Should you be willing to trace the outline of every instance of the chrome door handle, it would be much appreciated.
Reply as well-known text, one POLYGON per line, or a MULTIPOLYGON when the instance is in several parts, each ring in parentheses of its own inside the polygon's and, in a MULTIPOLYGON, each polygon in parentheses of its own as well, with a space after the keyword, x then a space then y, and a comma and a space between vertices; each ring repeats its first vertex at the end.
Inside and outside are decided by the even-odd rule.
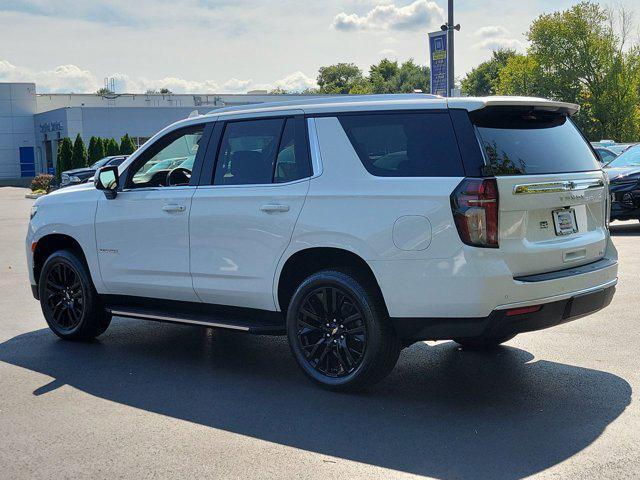
POLYGON ((278 204, 265 204, 267 205, 262 205, 260 208, 261 211, 269 213, 270 212, 287 212, 291 209, 288 205, 278 204))
POLYGON ((169 204, 168 205, 164 205, 162 208, 163 211, 168 212, 184 212, 186 209, 185 205, 169 204))

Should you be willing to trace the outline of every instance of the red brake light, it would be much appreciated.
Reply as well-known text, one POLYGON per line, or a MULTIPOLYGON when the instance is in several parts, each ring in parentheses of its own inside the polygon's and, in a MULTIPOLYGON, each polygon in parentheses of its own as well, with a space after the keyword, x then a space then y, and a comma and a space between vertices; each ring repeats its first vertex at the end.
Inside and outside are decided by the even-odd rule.
POLYGON ((451 206, 457 229, 461 239, 465 244, 473 246, 494 248, 498 248, 498 212, 499 200, 497 184, 494 178, 485 179, 475 178, 467 178, 461 182, 451 195, 451 206))

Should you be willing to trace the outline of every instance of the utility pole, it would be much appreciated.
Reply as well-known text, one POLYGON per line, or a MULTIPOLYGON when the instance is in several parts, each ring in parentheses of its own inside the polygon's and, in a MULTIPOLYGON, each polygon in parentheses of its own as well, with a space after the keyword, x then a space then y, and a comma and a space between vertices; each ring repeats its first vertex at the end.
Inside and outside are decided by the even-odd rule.
POLYGON ((441 26, 441 30, 447 32, 447 96, 451 96, 455 85, 454 53, 454 30, 459 31, 461 26, 458 24, 454 24, 454 0, 448 0, 448 18, 447 23, 441 26))
POLYGON ((448 0, 448 10, 447 33, 447 43, 448 51, 447 56, 448 70, 447 75, 448 77, 447 96, 451 96, 454 85, 454 45, 454 0, 448 0))

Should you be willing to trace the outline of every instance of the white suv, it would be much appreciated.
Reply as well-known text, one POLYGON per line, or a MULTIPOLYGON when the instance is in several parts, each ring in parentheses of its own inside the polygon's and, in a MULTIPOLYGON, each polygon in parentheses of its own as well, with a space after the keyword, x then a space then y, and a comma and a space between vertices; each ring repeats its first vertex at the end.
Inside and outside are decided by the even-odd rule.
POLYGON ((466 348, 489 348, 513 338, 516 334, 552 326, 595 312, 610 303, 617 280, 617 253, 609 238, 607 181, 591 147, 569 117, 578 110, 575 105, 532 98, 502 97, 444 99, 423 94, 316 99, 224 109, 173 124, 156 135, 119 167, 104 167, 97 172, 94 184, 69 187, 40 198, 34 206, 26 243, 31 283, 51 330, 64 339, 89 339, 106 331, 112 315, 272 334, 287 334, 295 357, 307 377, 332 390, 353 390, 369 386, 391 372, 401 348, 421 340, 453 339, 466 348))

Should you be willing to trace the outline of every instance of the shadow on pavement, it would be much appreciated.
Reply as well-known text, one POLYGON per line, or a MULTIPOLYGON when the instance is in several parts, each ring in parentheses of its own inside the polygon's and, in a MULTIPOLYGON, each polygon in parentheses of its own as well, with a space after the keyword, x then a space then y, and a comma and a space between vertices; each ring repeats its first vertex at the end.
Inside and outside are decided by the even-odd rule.
POLYGON ((116 319, 107 333, 99 341, 83 344, 60 341, 45 329, 24 334, 0 344, 0 361, 52 376, 53 381, 38 388, 33 395, 43 395, 65 384, 99 397, 160 414, 301 449, 411 473, 442 478, 523 478, 558 464, 591 444, 630 404, 631 388, 625 380, 605 372, 535 359, 529 352, 508 346, 488 354, 459 351, 452 342, 430 347, 421 343, 404 351, 394 373, 367 394, 343 395, 326 392, 308 383, 296 366, 284 338, 258 337, 203 329, 116 319))

